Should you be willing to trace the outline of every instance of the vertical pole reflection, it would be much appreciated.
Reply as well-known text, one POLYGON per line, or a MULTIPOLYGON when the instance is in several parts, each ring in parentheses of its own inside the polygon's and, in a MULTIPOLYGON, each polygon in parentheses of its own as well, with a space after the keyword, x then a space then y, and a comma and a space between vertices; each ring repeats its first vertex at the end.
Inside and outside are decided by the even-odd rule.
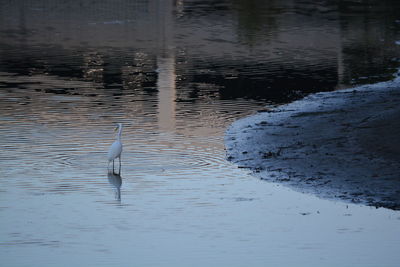
POLYGON ((344 77, 344 70, 345 72, 343 61, 343 50, 342 52, 343 47, 343 43, 341 41, 338 46, 337 65, 338 80, 336 89, 341 89, 345 88, 344 77))
POLYGON ((345 83, 344 79, 345 71, 343 53, 344 44, 343 41, 344 40, 342 30, 341 20, 339 14, 337 17, 338 24, 337 25, 338 32, 337 34, 338 38, 338 42, 336 46, 337 48, 337 84, 336 89, 342 89, 345 87, 345 83))
POLYGON ((160 128, 164 130, 171 131, 175 131, 176 121, 175 115, 176 109, 176 104, 175 100, 176 94, 175 59, 172 55, 168 57, 157 57, 158 75, 157 83, 158 93, 158 123, 160 128))
POLYGON ((173 5, 171 0, 160 0, 157 2, 158 32, 158 51, 157 62, 158 76, 157 80, 158 96, 158 124, 161 129, 167 131, 174 131, 176 126, 176 117, 175 119, 176 105, 175 101, 176 95, 176 80, 175 57, 173 46, 173 11, 172 9, 173 5))

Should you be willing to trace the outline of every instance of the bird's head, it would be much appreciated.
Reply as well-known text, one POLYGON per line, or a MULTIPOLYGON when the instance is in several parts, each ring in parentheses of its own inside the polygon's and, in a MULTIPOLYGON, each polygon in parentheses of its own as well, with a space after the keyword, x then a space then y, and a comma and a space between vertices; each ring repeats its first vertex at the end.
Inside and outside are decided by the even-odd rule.
POLYGON ((120 123, 118 123, 114 130, 115 131, 116 131, 120 128, 122 128, 122 124, 120 123))

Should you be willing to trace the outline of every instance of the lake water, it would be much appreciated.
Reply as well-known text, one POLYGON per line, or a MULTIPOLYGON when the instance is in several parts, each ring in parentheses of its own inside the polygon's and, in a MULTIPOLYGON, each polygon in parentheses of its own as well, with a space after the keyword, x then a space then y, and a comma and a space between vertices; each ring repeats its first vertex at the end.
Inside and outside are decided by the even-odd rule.
POLYGON ((370 1, 366 4, 358 1, 263 1, 220 0, 216 1, 112 1, 72 2, 56 1, 0 1, 0 257, 2 266, 339 266, 397 266, 400 259, 400 212, 324 200, 257 179, 226 161, 223 139, 225 129, 235 120, 264 108, 292 101, 312 92, 332 90, 390 79, 396 74, 399 67, 400 14, 398 1, 370 1), (121 175, 107 172, 107 151, 115 136, 114 127, 119 122, 124 124, 122 139, 124 146, 121 175))

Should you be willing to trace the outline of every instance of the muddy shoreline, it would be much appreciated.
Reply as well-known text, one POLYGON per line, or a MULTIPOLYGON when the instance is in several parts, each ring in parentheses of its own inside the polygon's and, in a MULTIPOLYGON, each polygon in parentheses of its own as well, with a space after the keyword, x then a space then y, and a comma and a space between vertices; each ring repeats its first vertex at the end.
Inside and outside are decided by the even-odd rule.
POLYGON ((268 181, 281 183, 301 192, 311 193, 323 198, 336 199, 378 207, 400 210, 400 81, 398 78, 392 81, 332 92, 318 93, 292 103, 269 110, 238 120, 228 128, 225 138, 227 158, 242 168, 250 168, 255 176, 268 181))

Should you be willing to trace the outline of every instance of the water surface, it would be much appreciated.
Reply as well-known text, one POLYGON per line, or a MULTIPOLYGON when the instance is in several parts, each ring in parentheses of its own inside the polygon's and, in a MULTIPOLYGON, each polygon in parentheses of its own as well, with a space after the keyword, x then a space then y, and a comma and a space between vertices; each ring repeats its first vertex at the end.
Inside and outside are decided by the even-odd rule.
POLYGON ((263 109, 297 99, 311 92, 331 90, 389 79, 395 75, 398 67, 399 14, 397 1, 378 1, 369 3, 325 1, 317 4, 311 1, 143 1, 95 1, 88 3, 57 1, 1 1, 0 16, 0 186, 0 255, 4 266, 226 266, 396 266, 399 261, 399 213, 394 211, 328 201, 258 180, 225 160, 223 137, 226 127, 235 120, 263 109), (113 130, 117 122, 124 123, 122 167, 121 176, 107 172, 106 153, 115 136, 113 130))

